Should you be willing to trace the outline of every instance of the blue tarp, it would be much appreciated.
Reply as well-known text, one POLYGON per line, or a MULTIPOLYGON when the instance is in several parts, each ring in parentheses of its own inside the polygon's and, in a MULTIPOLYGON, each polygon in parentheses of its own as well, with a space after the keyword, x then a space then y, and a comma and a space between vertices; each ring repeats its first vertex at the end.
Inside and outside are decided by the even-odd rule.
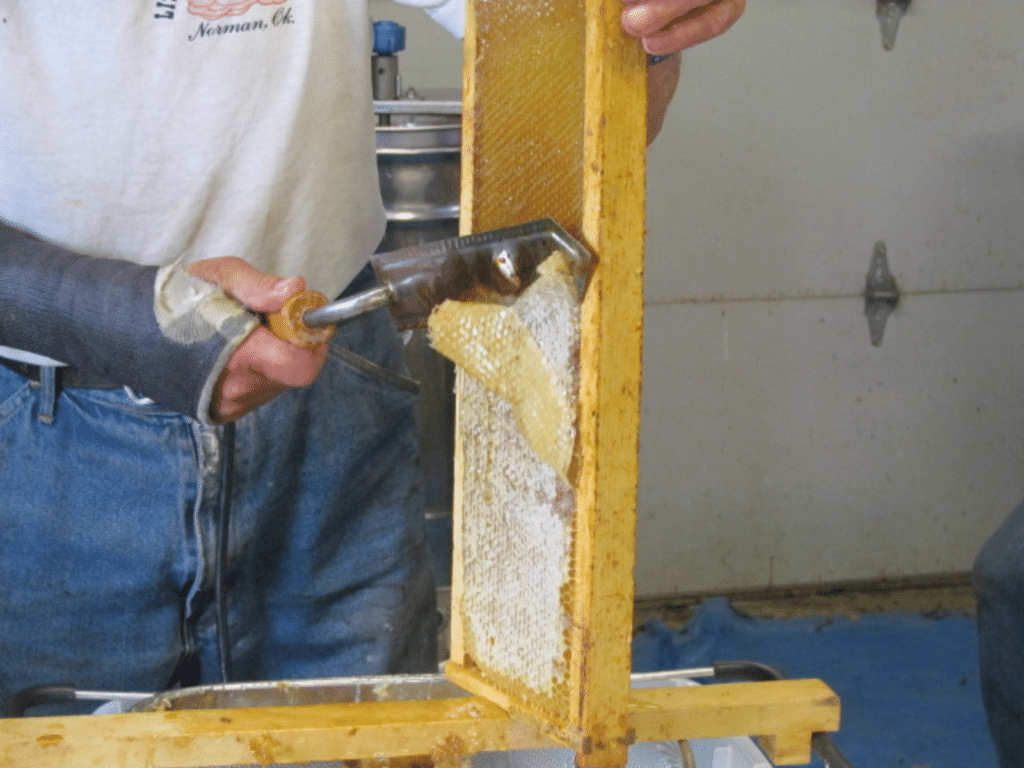
POLYGON ((776 668, 789 678, 820 678, 836 691, 842 701, 842 729, 833 739, 856 768, 997 768, 996 755, 988 734, 980 694, 975 620, 969 616, 951 613, 933 616, 907 612, 870 614, 857 617, 806 617, 790 619, 759 619, 739 614, 725 598, 713 598, 701 604, 681 631, 672 631, 657 619, 649 619, 634 639, 633 671, 642 672, 703 666, 726 661, 756 661, 776 668))

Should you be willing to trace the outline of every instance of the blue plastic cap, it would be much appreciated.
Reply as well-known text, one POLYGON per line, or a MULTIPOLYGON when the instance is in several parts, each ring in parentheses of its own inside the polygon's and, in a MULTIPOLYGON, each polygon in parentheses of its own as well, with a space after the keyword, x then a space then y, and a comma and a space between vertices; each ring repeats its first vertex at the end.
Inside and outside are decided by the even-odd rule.
POLYGON ((374 53, 388 55, 397 53, 405 49, 405 28, 396 22, 386 21, 378 21, 373 24, 374 40, 373 49, 374 53))

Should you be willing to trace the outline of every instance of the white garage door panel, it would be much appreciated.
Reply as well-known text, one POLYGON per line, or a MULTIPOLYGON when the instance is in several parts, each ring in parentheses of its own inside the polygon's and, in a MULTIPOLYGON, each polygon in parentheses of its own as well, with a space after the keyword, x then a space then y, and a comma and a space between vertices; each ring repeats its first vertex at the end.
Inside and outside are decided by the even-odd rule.
POLYGON ((861 300, 847 299, 683 305, 651 308, 647 318, 640 496, 638 591, 643 594, 813 582, 967 569, 984 537, 1024 494, 1024 375, 1023 292, 999 292, 913 297, 890 321, 882 348, 870 346, 861 300))
POLYGON ((648 299, 656 303, 722 298, 855 295, 861 293, 875 240, 887 242, 892 268, 904 291, 970 290, 1024 286, 1021 231, 1024 220, 1024 4, 1017 0, 916 0, 901 25, 895 51, 883 51, 873 1, 858 0, 773 0, 750 4, 745 16, 724 38, 686 53, 683 81, 663 136, 651 149, 651 221, 648 299))

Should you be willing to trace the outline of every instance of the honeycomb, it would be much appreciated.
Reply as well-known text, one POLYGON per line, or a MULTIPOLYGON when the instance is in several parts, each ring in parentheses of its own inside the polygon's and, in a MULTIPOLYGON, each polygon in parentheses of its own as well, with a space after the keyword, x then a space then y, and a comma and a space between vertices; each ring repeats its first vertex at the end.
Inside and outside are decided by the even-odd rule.
POLYGON ((564 255, 557 252, 541 265, 539 278, 510 306, 453 303, 437 309, 429 321, 432 344, 460 366, 460 415, 463 583, 457 615, 461 617, 465 660, 485 681, 557 717, 565 714, 569 692, 571 606, 568 599, 573 573, 575 492, 570 480, 575 441, 579 369, 580 296, 564 255))
POLYGON ((556 252, 538 267, 539 278, 511 308, 498 304, 445 302, 431 314, 429 326, 433 346, 509 406, 518 432, 541 459, 551 466, 563 480, 567 480, 575 441, 575 395, 578 372, 578 334, 566 333, 565 329, 578 328, 578 301, 566 255, 556 252))

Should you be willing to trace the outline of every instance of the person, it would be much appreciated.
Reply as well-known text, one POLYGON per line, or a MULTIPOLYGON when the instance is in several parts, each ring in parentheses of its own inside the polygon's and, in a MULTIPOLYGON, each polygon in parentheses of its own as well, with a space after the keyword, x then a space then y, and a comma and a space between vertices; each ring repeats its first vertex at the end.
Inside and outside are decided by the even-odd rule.
POLYGON ((1017 673, 1024 658, 1024 570, 1021 566, 1021 555, 1024 550, 1024 501, 1013 510, 980 550, 974 564, 973 575, 976 594, 981 690, 990 730, 1001 767, 1008 768, 1024 765, 1024 682, 1017 673))
MULTIPOLYGON (((330 343, 308 350, 282 342, 258 321, 307 284, 331 296, 371 286, 366 260, 385 228, 374 155, 367 0, 155 0, 127 5, 109 0, 78 6, 0 0, 0 552, 0 707, 14 691, 46 682, 91 689, 153 692, 177 685, 435 670, 437 615, 419 502, 413 405, 417 387, 404 372, 401 348, 387 312, 378 311, 341 325, 330 343)), ((720 35, 742 14, 746 0, 628 0, 621 22, 653 54, 669 54, 720 35)), ((677 57, 651 68, 651 135, 655 134, 679 72, 677 57)), ((459 0, 411 0, 442 21, 460 18, 459 0)))

